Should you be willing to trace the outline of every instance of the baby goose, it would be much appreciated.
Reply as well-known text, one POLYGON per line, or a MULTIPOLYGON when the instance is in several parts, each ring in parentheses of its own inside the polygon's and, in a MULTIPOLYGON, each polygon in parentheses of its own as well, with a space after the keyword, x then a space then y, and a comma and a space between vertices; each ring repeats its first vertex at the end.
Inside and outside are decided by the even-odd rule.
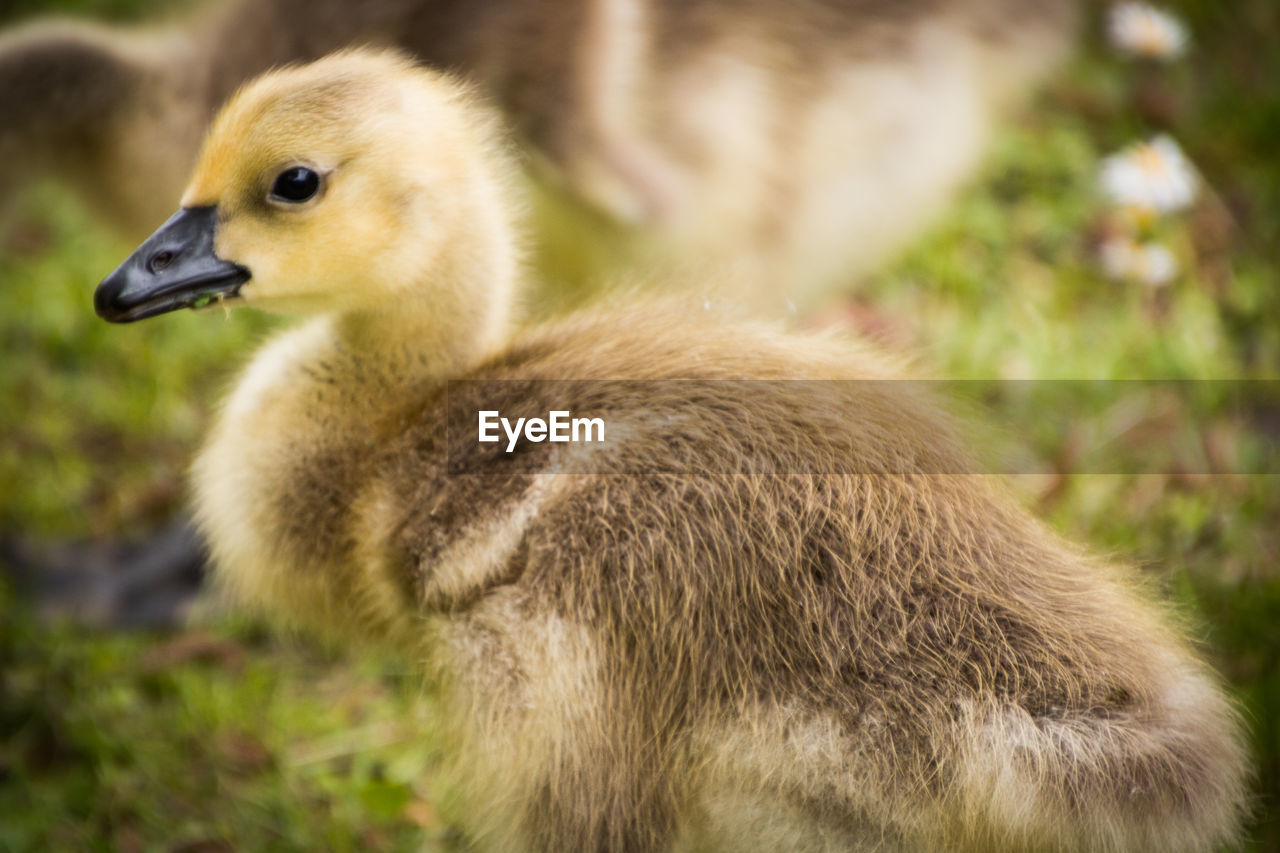
POLYGON ((888 378, 894 371, 842 343, 640 309, 584 313, 535 330, 507 331, 518 271, 510 169, 491 122, 460 84, 387 53, 349 52, 267 75, 240 92, 216 119, 178 212, 98 287, 97 312, 122 323, 217 299, 315 316, 264 346, 231 395, 193 469, 199 519, 224 583, 241 598, 287 621, 343 637, 374 638, 429 664, 467 831, 485 850, 832 850, 869 849, 1202 850, 1232 838, 1243 807, 1243 759, 1233 714, 1204 665, 1111 568, 1056 539, 984 477, 965 475, 965 456, 929 406, 887 382, 754 382, 747 397, 739 380, 888 378), (526 414, 549 406, 602 418, 605 444, 528 442, 516 448, 478 441, 477 416, 488 410, 526 414))
MULTIPOLYGON (((241 82, 277 64, 312 59, 356 41, 400 46, 437 68, 462 74, 486 90, 527 144, 530 170, 633 233, 613 259, 702 267, 737 288, 725 296, 775 315, 873 267, 922 227, 975 164, 994 113, 1012 96, 1027 91, 1064 54, 1071 39, 1075 0, 902 0, 894 3, 776 0, 753 2, 662 0, 499 0, 482 3, 435 0, 345 2, 330 0, 233 0, 202 14, 196 21, 144 36, 118 29, 30 25, 0 41, 0 186, 52 169, 66 174, 116 222, 140 235, 153 229, 177 200, 171 195, 193 163, 198 142, 213 111, 241 82)), ((578 242, 581 230, 554 226, 566 214, 560 204, 546 232, 578 242)))
POLYGON ((52 174, 61 176, 107 221, 127 234, 146 234, 176 204, 176 191, 190 170, 212 106, 205 99, 202 83, 185 59, 195 42, 180 31, 123 32, 67 21, 28 26, 0 35, 0 160, 0 215, 5 201, 25 183, 52 174))

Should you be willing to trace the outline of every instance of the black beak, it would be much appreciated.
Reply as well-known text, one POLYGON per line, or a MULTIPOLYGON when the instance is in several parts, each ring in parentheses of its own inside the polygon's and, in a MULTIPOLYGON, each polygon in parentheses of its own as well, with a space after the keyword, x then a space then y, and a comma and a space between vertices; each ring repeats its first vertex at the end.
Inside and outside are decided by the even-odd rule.
POLYGON ((216 219, 216 206, 181 208, 113 272, 99 284, 94 296, 95 309, 99 316, 111 322, 127 323, 188 307, 201 307, 216 298, 235 296, 251 275, 245 267, 215 257, 213 248, 216 219))

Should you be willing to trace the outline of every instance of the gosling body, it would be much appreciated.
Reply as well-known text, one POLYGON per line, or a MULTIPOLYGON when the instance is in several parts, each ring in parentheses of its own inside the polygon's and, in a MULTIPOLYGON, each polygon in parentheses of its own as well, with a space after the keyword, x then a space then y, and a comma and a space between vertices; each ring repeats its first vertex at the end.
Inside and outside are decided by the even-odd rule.
MULTIPOLYGON (((49 170, 64 174, 113 221, 137 236, 153 230, 171 210, 214 108, 247 79, 274 66, 313 59, 350 43, 395 45, 481 86, 525 144, 527 171, 569 204, 549 203, 542 240, 577 241, 580 229, 563 227, 566 216, 584 228, 595 218, 617 226, 616 251, 600 253, 605 262, 699 271, 698 280, 727 282, 713 294, 772 315, 808 303, 880 263, 927 222, 976 163, 992 122, 1003 106, 1047 74, 1071 44, 1075 11, 1072 0, 950 0, 946 2, 846 3, 829 0, 688 3, 669 0, 509 0, 487 3, 428 0, 364 3, 239 0, 206 9, 193 20, 143 32, 67 24, 27 26, 0 40, 0 177, 0 189, 49 170)), ((601 270, 588 264, 578 290, 595 289, 601 270)))
POLYGON ((1232 714, 1205 671, 1118 576, 1044 530, 992 482, 974 475, 884 474, 898 458, 916 458, 922 471, 967 470, 949 435, 928 430, 932 412, 894 399, 898 383, 852 383, 834 413, 827 393, 809 401, 794 382, 752 384, 749 405, 736 379, 892 376, 851 356, 819 358, 814 343, 740 329, 700 328, 632 312, 573 321, 524 336, 449 385, 430 379, 399 387, 321 326, 284 339, 256 363, 196 465, 201 524, 236 595, 294 624, 333 635, 372 638, 427 664, 439 704, 450 778, 464 806, 456 818, 482 850, 1205 850, 1230 837, 1242 799, 1232 714), (535 412, 544 403, 537 380, 557 389, 556 406, 598 414, 620 438, 606 457, 577 445, 522 444, 514 455, 477 443, 472 418, 483 407, 535 412), (866 473, 813 476, 829 452, 866 473), (630 398, 609 382, 562 383, 568 377, 640 379, 630 398), (673 377, 706 382, 696 404, 682 397, 673 377), (471 416, 448 429, 449 411, 471 416), (371 397, 370 384, 397 402, 371 397))
POLYGON ((268 76, 238 95, 215 125, 184 198, 183 229, 217 224, 199 285, 180 266, 155 271, 154 258, 178 244, 169 225, 99 287, 98 310, 112 320, 145 316, 215 287, 237 301, 317 315, 267 344, 238 382, 194 467, 198 517, 226 587, 281 620, 340 637, 374 640, 422 662, 437 694, 460 824, 480 848, 496 850, 1204 850, 1233 839, 1243 807, 1244 764, 1234 715, 1206 667, 1118 570, 1057 539, 984 476, 950 473, 974 470, 941 415, 893 382, 897 371, 855 345, 745 325, 729 327, 660 306, 600 310, 513 334, 506 320, 517 269, 505 157, 482 113, 458 85, 384 55, 353 53, 268 76), (511 454, 476 439, 477 410, 538 414, 549 405, 603 418, 610 440, 603 445, 526 443, 511 454))

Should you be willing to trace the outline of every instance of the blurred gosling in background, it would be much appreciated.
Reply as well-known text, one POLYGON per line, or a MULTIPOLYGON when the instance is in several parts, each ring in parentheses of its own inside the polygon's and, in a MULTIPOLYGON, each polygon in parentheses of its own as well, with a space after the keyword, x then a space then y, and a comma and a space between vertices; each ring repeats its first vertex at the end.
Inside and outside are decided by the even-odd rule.
MULTIPOLYGON (((552 256, 581 256, 590 222, 613 233, 616 249, 599 260, 656 269, 698 269, 725 284, 727 299, 773 316, 812 304, 882 262, 929 221, 978 161, 992 120, 1001 108, 1043 77, 1072 44, 1074 0, 633 0, 371 0, 224 0, 183 23, 145 30, 69 22, 27 24, 0 37, 0 193, 40 174, 58 173, 135 240, 155 228, 174 205, 213 111, 245 80, 273 66, 312 59, 349 44, 393 45, 480 85, 527 147, 526 168, 551 189, 540 245, 552 256)), ((589 262, 586 270, 554 269, 553 276, 603 279, 589 262)))
POLYGON ((972 469, 937 413, 890 382, 761 383, 746 405, 732 379, 877 379, 894 375, 873 356, 841 343, 642 307, 582 312, 544 327, 512 333, 506 317, 518 280, 511 169, 487 115, 459 84, 390 55, 356 51, 265 76, 235 97, 214 125, 177 213, 98 288, 95 306, 106 319, 127 322, 218 299, 314 316, 265 345, 230 396, 194 468, 199 520, 224 583, 243 600, 286 621, 339 637, 379 640, 426 667, 439 694, 450 770, 467 833, 483 850, 825 850, 1205 851, 1233 838, 1243 805, 1244 763, 1234 716, 1205 666, 1118 570, 1059 540, 985 477, 927 474, 972 469), (616 440, 609 446, 529 443, 513 454, 476 441, 475 410, 545 411, 533 380, 634 379, 569 385, 554 406, 603 417, 616 440), (523 380, 449 386, 449 407, 471 416, 447 431, 447 380, 523 380), (703 379, 697 401, 665 379, 703 379))

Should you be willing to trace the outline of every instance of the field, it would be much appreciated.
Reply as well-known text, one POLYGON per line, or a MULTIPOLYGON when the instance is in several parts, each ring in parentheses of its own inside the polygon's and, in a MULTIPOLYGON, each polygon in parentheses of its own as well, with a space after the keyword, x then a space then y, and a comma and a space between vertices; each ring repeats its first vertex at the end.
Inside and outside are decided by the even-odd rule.
MULTIPOLYGON (((1027 503, 1065 535, 1132 564, 1181 613, 1241 704, 1256 758, 1256 805, 1246 850, 1280 850, 1280 404, 1274 383, 1280 376, 1280 6, 1271 0, 1171 3, 1192 34, 1187 57, 1161 66, 1119 58, 1103 44, 1100 21, 1091 20, 1080 56, 999 132, 982 173, 920 243, 813 321, 843 324, 913 354, 923 375, 961 379, 1194 380, 1139 396, 1104 385, 1067 430, 1042 412, 1005 400, 1030 472, 1013 479, 1027 503), (1116 226, 1096 180, 1103 157, 1158 131, 1174 136, 1204 178, 1199 199, 1189 210, 1146 226, 1171 249, 1182 270, 1165 285, 1110 279, 1100 272, 1098 248, 1116 226)), ((411 664, 276 634, 205 601, 185 630, 105 632, 44 619, 0 577, 0 850, 452 849, 449 791, 434 782, 430 702, 418 689, 411 664)), ((213 407, 237 367, 276 321, 252 314, 178 314, 153 323, 111 328, 92 314, 91 289, 131 248, 96 223, 61 186, 44 185, 0 208, 0 542, 32 544, 145 536, 183 512, 183 474, 213 407)), ((124 0, 63 0, 60 9, 121 17, 140 14, 154 4, 124 0)), ((0 14, 16 18, 46 6, 21 0, 0 14)))

